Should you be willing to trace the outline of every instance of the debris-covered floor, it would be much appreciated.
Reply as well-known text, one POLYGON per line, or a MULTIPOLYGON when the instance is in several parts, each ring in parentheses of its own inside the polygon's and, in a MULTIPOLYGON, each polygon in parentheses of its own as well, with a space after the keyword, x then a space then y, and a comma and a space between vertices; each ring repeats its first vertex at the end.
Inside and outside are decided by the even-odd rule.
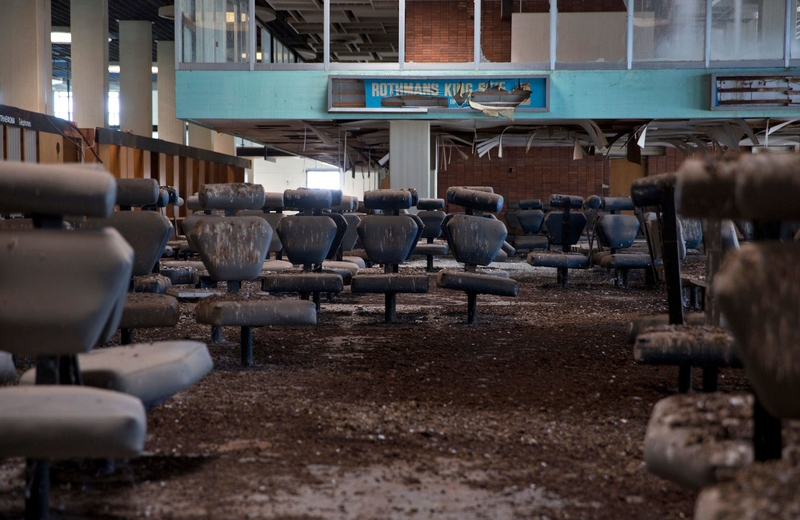
MULTIPOLYGON (((383 324, 383 295, 354 297, 346 291, 332 303, 324 303, 317 327, 300 329, 266 328, 254 330, 256 367, 242 370, 239 365, 238 328, 225 328, 226 344, 210 346, 216 369, 199 383, 148 414, 147 454, 136 460, 117 462, 113 472, 91 463, 54 463, 51 505, 64 518, 358 518, 462 519, 477 518, 691 518, 696 495, 649 474, 643 464, 643 439, 652 404, 676 390, 677 367, 635 366, 625 332, 627 321, 636 315, 667 312, 664 288, 645 288, 641 275, 632 275, 632 288, 626 291, 613 287, 604 271, 571 272, 572 289, 556 289, 554 270, 531 267, 518 259, 505 266, 520 283, 518 298, 478 296, 479 326, 466 326, 466 295, 436 288, 433 277, 429 295, 398 295, 398 325, 383 324)), ((24 460, 0 460, 0 517, 21 517, 24 500, 24 460)), ((193 303, 181 303, 182 317, 176 330, 135 331, 137 341, 172 339, 210 340, 210 329, 194 324, 193 303)), ((720 391, 748 390, 743 371, 722 370, 720 391)), ((418 262, 401 272, 424 272, 418 262)))

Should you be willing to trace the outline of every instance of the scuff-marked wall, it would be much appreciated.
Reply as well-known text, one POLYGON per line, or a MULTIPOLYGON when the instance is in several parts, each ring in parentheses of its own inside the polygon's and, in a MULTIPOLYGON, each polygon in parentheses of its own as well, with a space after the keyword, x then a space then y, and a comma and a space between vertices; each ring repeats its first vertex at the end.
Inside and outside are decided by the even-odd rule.
MULTIPOLYGON (((406 5, 406 61, 421 63, 439 63, 472 62, 474 55, 473 39, 474 31, 474 4, 472 0, 409 0, 406 5)), ((501 0, 482 0, 481 17, 481 49, 486 60, 497 63, 506 63, 511 61, 511 21, 500 19, 501 0)), ((624 0, 559 0, 558 5, 559 12, 626 12, 624 0)), ((515 0, 511 12, 549 12, 549 0, 524 0, 520 11, 520 0, 515 0)))

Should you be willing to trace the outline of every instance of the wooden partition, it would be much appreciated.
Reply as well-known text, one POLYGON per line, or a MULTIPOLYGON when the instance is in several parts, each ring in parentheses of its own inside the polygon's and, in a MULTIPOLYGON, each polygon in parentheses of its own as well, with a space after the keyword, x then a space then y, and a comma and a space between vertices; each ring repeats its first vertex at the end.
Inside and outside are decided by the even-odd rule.
POLYGON ((81 162, 82 135, 67 121, 57 118, 4 105, 0 105, 0 160, 49 163, 81 162))
MULTIPOLYGON (((130 133, 100 128, 81 130, 97 156, 91 153, 86 153, 86 163, 99 161, 117 178, 154 178, 162 185, 174 186, 185 199, 197 192, 200 186, 207 183, 245 182, 245 170, 252 168, 250 160, 193 147, 185 146, 161 140, 138 136, 130 133)), ((186 206, 178 209, 179 218, 188 215, 186 206)))

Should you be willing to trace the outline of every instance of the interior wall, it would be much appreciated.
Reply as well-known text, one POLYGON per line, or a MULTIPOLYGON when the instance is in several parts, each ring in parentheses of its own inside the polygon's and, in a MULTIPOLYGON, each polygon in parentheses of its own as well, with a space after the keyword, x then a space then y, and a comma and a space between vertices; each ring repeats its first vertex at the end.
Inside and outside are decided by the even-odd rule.
MULTIPOLYGON (((253 159, 253 183, 262 184, 266 192, 282 192, 288 189, 295 189, 301 187, 306 187, 306 170, 312 169, 327 170, 338 170, 337 166, 310 159, 299 157, 279 157, 273 162, 257 158, 253 159)), ((355 175, 350 170, 341 174, 342 190, 345 195, 357 196, 362 201, 364 191, 377 188, 378 176, 376 172, 367 172, 365 168, 357 167, 355 175)))

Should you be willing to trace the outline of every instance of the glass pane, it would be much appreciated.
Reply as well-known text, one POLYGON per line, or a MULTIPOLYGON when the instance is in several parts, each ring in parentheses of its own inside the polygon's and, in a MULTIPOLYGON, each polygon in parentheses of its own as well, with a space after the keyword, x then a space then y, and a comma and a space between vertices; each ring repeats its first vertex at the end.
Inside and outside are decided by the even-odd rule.
POLYGON ((558 62, 624 62, 626 58, 627 9, 623 0, 617 0, 602 2, 574 2, 570 0, 558 0, 558 14, 556 58, 558 62))
POLYGON ((357 63, 397 63, 399 47, 399 0, 377 0, 353 2, 352 0, 331 0, 330 55, 330 62, 357 63))
POLYGON ((705 57, 705 30, 706 0, 646 0, 634 2, 634 61, 703 61, 705 57))
POLYGON ((249 29, 248 0, 180 0, 181 14, 182 54, 181 58, 183 62, 211 63, 249 63, 249 50, 248 39, 249 29))
POLYGON ((407 0, 405 22, 405 59, 406 63, 472 63, 474 59, 474 2, 470 0, 407 0))
POLYGON ((791 38, 791 57, 795 59, 800 58, 800 0, 795 0, 793 3, 793 8, 792 12, 793 14, 791 38))
POLYGON ((482 60, 489 62, 502 62, 507 61, 519 63, 550 63, 550 7, 548 2, 514 1, 510 22, 510 40, 507 36, 508 27, 500 18, 500 6, 503 2, 488 2, 484 0, 481 18, 482 26, 481 30, 482 60), (509 60, 505 59, 506 53, 504 41, 510 41, 509 60))
POLYGON ((739 60, 782 59, 784 54, 785 10, 785 2, 778 0, 720 0, 713 5, 712 16, 711 59, 725 61, 739 60))

